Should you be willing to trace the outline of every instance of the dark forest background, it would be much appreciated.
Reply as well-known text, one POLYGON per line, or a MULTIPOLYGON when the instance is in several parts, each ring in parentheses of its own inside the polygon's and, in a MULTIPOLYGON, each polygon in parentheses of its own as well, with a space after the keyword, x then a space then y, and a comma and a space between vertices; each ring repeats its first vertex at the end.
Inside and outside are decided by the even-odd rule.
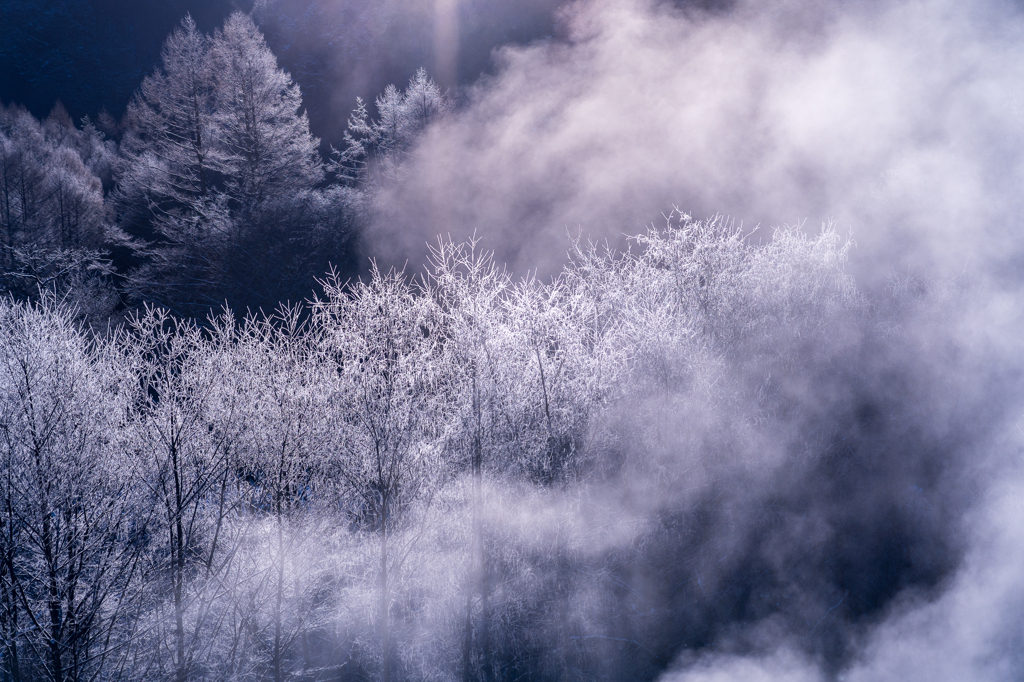
MULTIPOLYGON (((212 32, 233 10, 252 11, 255 3, 249 0, 171 1, 156 3, 104 0, 71 1, 5 0, 0 28, 0 102, 22 104, 37 117, 44 117, 59 99, 75 121, 87 115, 95 119, 104 109, 116 120, 122 116, 133 93, 157 63, 165 37, 189 13, 201 31, 212 32)), ((256 18, 281 66, 289 72, 301 88, 314 135, 330 142, 339 141, 356 95, 370 101, 390 83, 405 83, 420 66, 433 70, 433 2, 373 2, 362 0, 341 3, 310 0, 278 0, 259 4, 256 18)), ((495 47, 546 38, 555 31, 556 0, 535 0, 514 3, 476 0, 460 4, 459 62, 457 80, 443 86, 468 85, 492 68, 491 52, 495 47)))
MULTIPOLYGON (((155 201, 140 189, 130 201, 124 193, 126 170, 138 157, 124 138, 138 138, 140 121, 129 110, 146 76, 159 72, 165 39, 189 15, 199 33, 212 35, 232 11, 249 11, 278 67, 299 87, 294 113, 308 120, 304 133, 314 144, 326 173, 313 169, 301 187, 324 199, 327 188, 368 186, 353 166, 365 163, 377 150, 363 149, 363 158, 347 157, 348 170, 332 165, 332 148, 345 153, 349 118, 360 98, 365 102, 367 121, 378 121, 390 115, 377 109, 378 98, 390 83, 404 84, 437 61, 433 4, 406 1, 325 3, 302 0, 238 3, 37 2, 16 0, 4 3, 4 20, 0 26, 0 101, 7 104, 5 133, 30 146, 28 137, 48 140, 29 155, 9 149, 6 155, 6 289, 26 294, 40 283, 85 267, 112 289, 100 308, 123 311, 147 300, 199 318, 225 303, 238 310, 272 309, 281 301, 305 299, 316 289, 315 278, 333 267, 348 277, 365 271, 368 253, 358 236, 374 218, 368 202, 336 191, 326 203, 260 208, 262 227, 254 227, 253 213, 231 198, 234 218, 246 213, 248 236, 213 266, 219 273, 193 274, 157 295, 149 286, 135 287, 140 275, 152 283, 197 259, 184 256, 153 269, 174 239, 155 216, 170 209, 165 197, 155 201), (54 156, 70 135, 76 139, 78 153, 93 181, 79 173, 79 180, 100 183, 101 193, 88 196, 93 227, 75 238, 43 237, 31 220, 52 212, 53 191, 42 176, 63 163, 54 156), (36 190, 12 200, 13 157, 35 168, 36 190), (30 134, 15 123, 19 110, 51 124, 30 134), (318 235, 310 234, 311 220, 318 223, 318 235), (68 249, 92 249, 70 255, 68 249)), ((501 45, 550 37, 555 28, 556 1, 540 0, 514 5, 486 0, 458 4, 458 70, 444 74, 438 89, 453 106, 461 88, 474 82, 493 67, 491 50, 501 45)), ((402 153, 413 143, 413 129, 394 130, 401 140, 383 141, 382 153, 402 153)), ((228 182, 221 169, 209 169, 211 186, 228 182)))

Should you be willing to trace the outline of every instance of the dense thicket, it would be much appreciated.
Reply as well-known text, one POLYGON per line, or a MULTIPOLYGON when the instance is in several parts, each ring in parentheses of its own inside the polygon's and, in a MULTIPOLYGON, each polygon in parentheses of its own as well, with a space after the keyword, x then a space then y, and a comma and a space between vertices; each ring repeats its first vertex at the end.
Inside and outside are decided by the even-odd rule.
POLYGON ((103 321, 118 304, 109 281, 108 247, 118 241, 118 232, 113 226, 112 216, 104 199, 104 186, 110 188, 117 149, 86 119, 82 128, 75 127, 64 109, 58 105, 43 123, 19 107, 0 108, 0 286, 8 293, 24 298, 37 296, 41 290, 64 293, 74 289, 81 311, 93 322, 103 321))
MULTIPOLYGON (((638 237, 635 253, 612 255, 578 244, 572 264, 553 281, 514 280, 472 244, 439 243, 424 277, 382 272, 348 287, 329 277, 310 309, 285 308, 272 318, 221 315, 202 328, 149 307, 105 339, 80 332, 72 310, 54 303, 0 303, 0 454, 4 476, 0 509, 0 622, 3 680, 651 679, 683 649, 721 642, 719 627, 765 619, 834 664, 842 661, 861 623, 906 586, 933 586, 950 567, 928 562, 949 535, 928 525, 944 514, 946 478, 929 478, 950 448, 901 402, 865 404, 842 369, 870 357, 873 343, 909 348, 912 342, 868 305, 844 271, 848 245, 828 228, 816 237, 780 230, 767 246, 755 246, 720 221, 697 222, 675 213, 667 228, 638 237), (834 490, 896 480, 896 462, 933 513, 876 493, 872 509, 846 517, 830 504, 834 490), (902 564, 847 539, 884 514, 895 543, 914 537, 902 564), (818 526, 807 538, 782 537, 780 518, 797 513, 818 526), (837 389, 824 403, 803 391, 810 381, 837 389), (901 439, 902 420, 919 431, 901 439)), ((903 390, 941 395, 944 383, 935 377, 903 390)))

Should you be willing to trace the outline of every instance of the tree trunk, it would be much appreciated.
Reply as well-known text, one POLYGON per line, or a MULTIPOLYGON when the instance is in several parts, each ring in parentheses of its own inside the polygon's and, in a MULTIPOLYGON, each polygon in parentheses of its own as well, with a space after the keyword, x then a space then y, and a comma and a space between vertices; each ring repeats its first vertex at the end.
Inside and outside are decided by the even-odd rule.
POLYGON ((172 443, 171 448, 172 467, 174 479, 175 493, 171 527, 171 553, 175 616, 176 662, 176 682, 187 682, 187 670, 185 648, 184 613, 184 599, 183 588, 185 569, 183 513, 183 503, 181 487, 181 475, 176 444, 172 443))
POLYGON ((478 467, 474 477, 475 496, 476 502, 475 524, 476 568, 476 588, 480 595, 481 601, 479 647, 480 645, 482 675, 484 682, 493 682, 493 670, 490 637, 490 583, 485 544, 485 533, 480 511, 482 503, 482 467, 478 467))
POLYGON ((387 563, 388 559, 387 512, 386 497, 382 507, 380 532, 381 536, 380 546, 381 600, 380 606, 381 614, 382 650, 382 667, 381 682, 390 682, 391 676, 391 652, 389 614, 390 606, 387 563))
POLYGON ((463 682, 470 682, 472 678, 472 626, 473 596, 478 593, 481 597, 480 632, 479 641, 483 679, 487 682, 493 681, 493 669, 489 629, 490 613, 488 564, 485 549, 482 510, 483 483, 482 478, 483 452, 483 440, 482 407, 478 380, 474 373, 473 380, 473 396, 472 407, 475 424, 472 442, 472 463, 473 485, 472 510, 472 530, 473 536, 470 563, 470 586, 467 592, 465 626, 463 646, 463 682))
POLYGON ((284 543, 282 509, 281 499, 282 493, 278 489, 276 504, 277 519, 278 563, 277 588, 274 611, 275 630, 273 655, 274 675, 275 682, 283 682, 282 649, 282 612, 284 581, 284 543))
POLYGON ((50 515, 44 508, 43 527, 43 544, 44 554, 48 569, 48 607, 50 619, 50 631, 49 654, 52 679, 56 682, 63 682, 63 676, 60 644, 61 640, 61 606, 55 555, 53 533, 50 515))
POLYGON ((15 515, 10 494, 12 483, 10 479, 10 472, 8 468, 6 486, 8 490, 5 501, 5 535, 3 545, 4 553, 0 567, 0 598, 2 602, 0 606, 3 610, 4 661, 3 672, 4 682, 20 682, 20 667, 18 661, 17 637, 18 629, 17 621, 18 613, 18 606, 16 602, 14 557, 15 551, 14 519, 15 515))
POLYGON ((472 678, 471 660, 472 646, 472 609, 474 589, 472 583, 467 585, 464 629, 463 650, 463 682, 471 682, 472 678))
POLYGON ((17 638, 18 628, 17 622, 18 608, 15 602, 14 581, 13 546, 8 545, 5 550, 4 564, 0 573, 0 583, 2 583, 2 594, 4 614, 4 635, 5 643, 4 660, 5 664, 3 672, 5 682, 20 682, 20 668, 18 658, 17 638))

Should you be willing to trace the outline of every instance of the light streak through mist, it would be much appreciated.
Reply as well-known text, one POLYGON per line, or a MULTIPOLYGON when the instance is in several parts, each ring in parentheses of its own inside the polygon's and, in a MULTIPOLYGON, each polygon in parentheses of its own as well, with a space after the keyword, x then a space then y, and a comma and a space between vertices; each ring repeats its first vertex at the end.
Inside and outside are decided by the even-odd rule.
POLYGON ((442 88, 451 88, 457 84, 460 33, 459 16, 459 0, 434 0, 434 76, 442 88))

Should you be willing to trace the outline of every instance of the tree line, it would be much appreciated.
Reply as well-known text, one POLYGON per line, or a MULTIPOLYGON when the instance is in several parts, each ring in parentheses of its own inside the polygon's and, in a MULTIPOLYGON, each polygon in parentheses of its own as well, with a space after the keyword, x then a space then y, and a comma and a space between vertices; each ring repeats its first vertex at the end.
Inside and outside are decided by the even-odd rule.
POLYGON ((716 457, 786 422, 780 380, 797 361, 800 343, 825 343, 865 304, 843 270, 848 246, 830 229, 815 238, 784 230, 767 246, 754 246, 720 221, 697 222, 675 213, 666 228, 640 236, 637 252, 615 255, 578 243, 572 263, 552 281, 514 280, 473 243, 438 242, 424 275, 382 271, 352 285, 328 276, 308 308, 282 307, 274 316, 213 316, 202 326, 148 306, 107 336, 87 333, 66 303, 0 301, 0 638, 2 679, 13 680, 627 679, 648 676, 672 659, 653 633, 664 615, 637 611, 634 594, 620 592, 622 547, 602 534, 628 531, 637 558, 655 550, 660 531, 653 522, 684 474, 678 458, 716 457), (586 513, 617 485, 641 481, 653 497, 632 512, 586 513), (668 415, 699 412, 720 422, 681 426, 668 415))

